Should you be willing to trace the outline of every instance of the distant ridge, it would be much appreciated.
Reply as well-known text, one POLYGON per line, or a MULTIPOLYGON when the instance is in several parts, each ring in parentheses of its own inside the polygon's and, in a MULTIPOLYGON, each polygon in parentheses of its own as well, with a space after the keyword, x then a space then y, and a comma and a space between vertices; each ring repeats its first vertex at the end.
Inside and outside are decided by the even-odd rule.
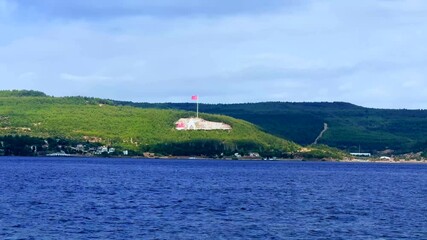
POLYGON ((0 97, 45 97, 47 96, 44 92, 31 90, 0 90, 0 97))

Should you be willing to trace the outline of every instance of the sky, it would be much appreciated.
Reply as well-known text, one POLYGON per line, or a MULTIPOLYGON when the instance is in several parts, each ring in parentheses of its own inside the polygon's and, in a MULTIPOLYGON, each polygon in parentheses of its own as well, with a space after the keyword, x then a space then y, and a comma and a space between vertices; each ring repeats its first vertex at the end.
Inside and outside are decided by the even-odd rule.
POLYGON ((427 0, 184 0, 61 0, 0 0, 0 89, 26 89, 39 90, 53 96, 88 96, 140 102, 191 102, 191 95, 199 95, 200 101, 207 103, 232 103, 274 101, 306 102, 321 101, 343 101, 367 107, 392 108, 427 109, 427 0))

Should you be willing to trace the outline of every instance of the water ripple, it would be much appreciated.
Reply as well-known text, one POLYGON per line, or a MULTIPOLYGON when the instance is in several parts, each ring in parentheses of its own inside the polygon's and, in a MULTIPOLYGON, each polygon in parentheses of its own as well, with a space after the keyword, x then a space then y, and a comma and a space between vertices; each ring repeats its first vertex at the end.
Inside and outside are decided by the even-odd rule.
POLYGON ((0 158, 0 239, 7 239, 310 239, 427 239, 427 165, 403 165, 297 162, 193 161, 173 160, 167 161, 147 160, 111 159, 0 158))

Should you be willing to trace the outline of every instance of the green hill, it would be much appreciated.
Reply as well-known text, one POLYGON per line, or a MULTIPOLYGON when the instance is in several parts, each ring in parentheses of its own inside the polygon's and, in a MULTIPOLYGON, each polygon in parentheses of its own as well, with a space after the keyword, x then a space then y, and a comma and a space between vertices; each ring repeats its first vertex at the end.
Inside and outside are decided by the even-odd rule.
MULTIPOLYGON (((310 155, 306 153, 297 153, 301 146, 271 135, 264 132, 251 123, 223 115, 201 114, 201 117, 207 120, 224 122, 232 126, 232 131, 176 131, 173 123, 180 118, 194 116, 193 112, 177 110, 144 109, 127 106, 114 106, 111 101, 92 98, 74 97, 58 98, 43 96, 26 95, 21 92, 8 92, 2 91, 0 95, 0 134, 3 148, 12 147, 20 141, 31 141, 41 149, 46 142, 50 143, 56 139, 56 145, 75 145, 79 143, 86 144, 112 146, 119 150, 129 150, 135 154, 141 154, 145 152, 153 152, 166 155, 204 155, 213 156, 223 154, 230 155, 237 152, 244 154, 252 151, 261 153, 265 156, 293 157, 297 156, 326 157, 343 157, 341 153, 318 148, 313 150, 310 155), (16 140, 16 136, 25 136, 16 140), (14 140, 15 144, 7 142, 14 140), (10 138, 15 135, 15 139, 10 138)), ((28 148, 30 143, 25 143, 28 148)))
MULTIPOLYGON (((326 103, 297 103, 267 102, 265 103, 231 104, 201 104, 200 109, 204 112, 218 114, 223 114, 248 121, 259 126, 265 131, 276 136, 288 139, 303 145, 312 144, 324 127, 324 123, 328 123, 328 129, 318 142, 330 146, 339 148, 350 152, 355 151, 377 152, 391 149, 395 153, 415 152, 427 150, 427 110, 399 110, 366 108, 342 102, 326 103)), ((171 103, 157 104, 122 102, 115 103, 147 108, 151 107, 156 108, 190 110, 194 109, 194 104, 186 103, 171 103)))

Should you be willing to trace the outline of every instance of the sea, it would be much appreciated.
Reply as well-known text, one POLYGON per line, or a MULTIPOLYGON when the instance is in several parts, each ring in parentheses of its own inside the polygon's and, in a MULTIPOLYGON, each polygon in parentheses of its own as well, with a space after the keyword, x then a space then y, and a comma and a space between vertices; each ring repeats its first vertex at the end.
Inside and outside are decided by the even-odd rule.
POLYGON ((365 239, 427 239, 427 164, 416 164, 342 163, 338 162, 197 160, 190 160, 71 158, 41 158, 0 157, 0 239, 365 239))

